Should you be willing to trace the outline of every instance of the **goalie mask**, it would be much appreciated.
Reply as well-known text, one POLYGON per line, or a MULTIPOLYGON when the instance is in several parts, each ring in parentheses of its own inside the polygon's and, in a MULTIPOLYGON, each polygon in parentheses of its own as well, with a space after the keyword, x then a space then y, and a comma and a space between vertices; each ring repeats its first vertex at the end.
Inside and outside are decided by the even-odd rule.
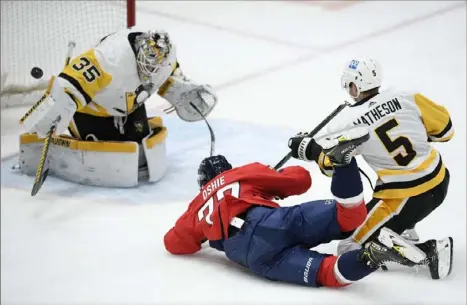
POLYGON ((203 159, 199 167, 198 172, 198 183, 201 188, 206 184, 213 179, 218 175, 228 170, 232 169, 232 165, 229 163, 225 157, 221 155, 216 155, 218 156, 213 156, 203 159))
POLYGON ((148 31, 150 32, 140 34, 135 41, 135 45, 137 52, 136 60, 140 79, 146 82, 153 84, 157 89, 168 78, 174 69, 176 64, 176 55, 175 48, 172 44, 167 33, 163 31, 148 31))

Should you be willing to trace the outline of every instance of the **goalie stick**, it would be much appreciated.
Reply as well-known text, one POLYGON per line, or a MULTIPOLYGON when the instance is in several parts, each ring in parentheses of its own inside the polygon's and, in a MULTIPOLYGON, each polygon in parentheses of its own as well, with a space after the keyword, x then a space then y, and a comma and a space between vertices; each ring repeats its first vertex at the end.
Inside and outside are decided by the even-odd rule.
MULTIPOLYGON (((36 172, 34 184, 31 192, 31 196, 35 196, 42 186, 48 175, 49 170, 48 159, 48 152, 53 135, 56 129, 56 123, 62 118, 58 117, 56 121, 54 121, 52 126, 48 132, 45 139, 39 163, 36 172)), ((76 45, 75 41, 70 41, 68 45, 68 51, 67 56, 65 60, 65 68, 69 64, 72 54, 73 50, 76 45)))
POLYGON ((190 105, 198 112, 205 122, 209 130, 210 134, 211 141, 210 156, 212 157, 214 153, 215 149, 215 135, 212 128, 211 127, 206 118, 201 112, 194 104, 190 102, 190 105))
MULTIPOLYGON (((330 114, 317 126, 308 134, 308 137, 312 138, 339 113, 347 106, 351 104, 350 103, 346 101, 345 102, 341 104, 330 114)), ((275 171, 281 168, 292 156, 291 152, 289 152, 286 156, 279 161, 274 167, 275 171)))

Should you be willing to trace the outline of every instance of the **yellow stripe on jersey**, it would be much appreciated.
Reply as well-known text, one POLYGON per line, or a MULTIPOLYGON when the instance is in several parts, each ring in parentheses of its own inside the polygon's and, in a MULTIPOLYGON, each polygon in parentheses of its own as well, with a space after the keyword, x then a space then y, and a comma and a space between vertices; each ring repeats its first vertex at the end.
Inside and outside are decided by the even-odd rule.
MULTIPOLYGON (((396 199, 416 196, 429 190, 435 187, 443 181, 446 171, 445 167, 438 152, 433 148, 427 159, 414 169, 406 170, 381 170, 376 172, 379 179, 374 191, 373 197, 383 199, 396 199), (416 179, 406 180, 408 175, 416 174, 423 174, 416 179), (384 182, 389 175, 394 182, 384 182), (400 179, 394 179, 400 176, 400 179), (436 167, 434 162, 437 162, 436 167)), ((328 157, 321 153, 318 160, 318 165, 322 173, 327 176, 331 177, 333 173, 333 169, 328 157)))
POLYGON ((380 170, 376 172, 378 176, 378 177, 394 175, 405 175, 423 172, 424 171, 428 169, 435 161, 438 155, 438 153, 433 147, 429 155, 426 160, 421 163, 420 165, 415 168, 406 170, 394 170, 386 169, 380 170))
MULTIPOLYGON (((134 142, 128 142, 94 141, 85 141, 73 139, 69 137, 65 136, 52 136, 52 145, 61 146, 73 150, 85 151, 106 152, 114 152, 131 153, 135 153, 137 149, 138 143, 134 142)), ((20 136, 20 144, 37 143, 43 142, 45 140, 39 138, 37 134, 27 133, 20 136)))
POLYGON ((440 141, 444 142, 449 140, 453 137, 454 133, 451 120, 449 113, 446 108, 442 106, 435 103, 426 97, 421 94, 414 94, 414 100, 419 109, 421 113, 422 120, 429 136, 432 141, 440 141))
POLYGON ((368 214, 364 222, 360 227, 356 229, 352 236, 355 241, 360 244, 365 243, 368 239, 372 235, 379 229, 385 225, 393 216, 398 215, 406 203, 408 198, 403 199, 393 199, 379 200, 373 208, 368 214))
POLYGON ((389 199, 411 197, 419 195, 428 191, 432 189, 441 183, 445 177, 446 173, 446 169, 444 165, 441 160, 440 160, 438 165, 432 173, 419 179, 414 180, 410 181, 404 181, 392 183, 383 184, 382 189, 380 185, 375 187, 375 192, 372 196, 376 198, 389 199))
POLYGON ((98 92, 107 87, 112 82, 112 76, 104 71, 99 63, 93 50, 92 49, 73 59, 63 70, 59 76, 70 82, 83 97, 86 100, 81 102, 82 107, 83 106, 90 103, 98 92))

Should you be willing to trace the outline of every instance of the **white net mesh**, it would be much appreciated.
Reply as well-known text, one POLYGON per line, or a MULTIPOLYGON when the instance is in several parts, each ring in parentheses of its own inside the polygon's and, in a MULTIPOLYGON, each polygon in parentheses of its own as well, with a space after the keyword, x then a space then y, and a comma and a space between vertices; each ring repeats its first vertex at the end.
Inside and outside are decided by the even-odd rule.
POLYGON ((1 9, 1 108, 32 104, 39 98, 45 88, 51 76, 59 73, 63 68, 64 62, 68 47, 69 40, 76 41, 75 56, 92 47, 104 36, 110 33, 127 27, 127 0, 96 1, 7 1, 0 1, 1 9), (31 77, 31 70, 34 66, 43 69, 43 75, 39 80, 31 77))

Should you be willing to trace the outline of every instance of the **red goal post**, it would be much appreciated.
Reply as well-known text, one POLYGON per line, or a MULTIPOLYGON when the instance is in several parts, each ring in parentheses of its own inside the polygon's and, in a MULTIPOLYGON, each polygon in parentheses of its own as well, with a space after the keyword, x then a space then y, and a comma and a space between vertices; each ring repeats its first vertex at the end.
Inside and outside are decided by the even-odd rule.
POLYGON ((63 67, 63 63, 68 47, 68 43, 71 39, 76 42, 75 56, 92 47, 105 35, 123 28, 129 28, 135 25, 135 0, 64 1, 36 0, 23 1, 11 0, 1 0, 0 4, 1 8, 1 81, 0 86, 1 108, 29 105, 37 101, 43 93, 51 76, 59 73, 63 67), (31 74, 32 67, 39 67, 43 72, 43 76, 39 79, 35 79, 31 74))

